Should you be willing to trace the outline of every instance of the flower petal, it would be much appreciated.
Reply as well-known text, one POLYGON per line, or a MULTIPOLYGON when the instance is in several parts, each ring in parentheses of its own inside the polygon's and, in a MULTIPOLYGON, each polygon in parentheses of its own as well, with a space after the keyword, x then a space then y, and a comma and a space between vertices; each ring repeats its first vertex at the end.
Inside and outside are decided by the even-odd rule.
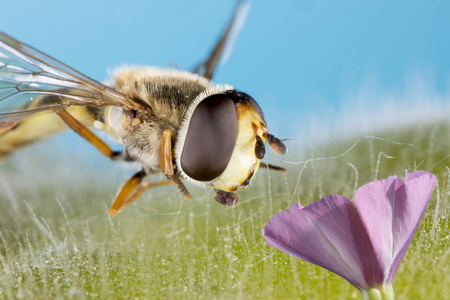
POLYGON ((372 249, 371 244, 354 203, 346 197, 337 195, 330 195, 304 208, 299 204, 295 204, 288 210, 273 216, 266 226, 264 233, 267 238, 268 244, 295 256, 323 267, 341 276, 359 289, 367 289, 372 282, 381 279, 383 274, 379 268, 372 249))
POLYGON ((383 275, 379 284, 383 283, 384 279, 387 275, 389 271, 391 263, 393 259, 392 251, 394 240, 392 229, 392 222, 394 215, 394 210, 395 200, 399 198, 398 190, 404 183, 396 176, 391 176, 385 179, 372 182, 364 185, 358 189, 355 195, 355 204, 362 218, 372 244, 375 254, 377 260, 382 269, 383 275))
POLYGON ((437 180, 435 176, 422 170, 405 175, 405 183, 395 176, 367 184, 361 187, 356 193, 354 202, 343 196, 331 195, 305 207, 297 203, 288 210, 275 215, 268 223, 263 233, 267 238, 268 244, 290 254, 325 268, 339 275, 361 290, 391 284, 401 261, 409 246, 428 203, 437 180))
POLYGON ((405 178, 405 197, 402 201, 398 201, 394 211, 393 232, 394 239, 393 252, 393 260, 391 264, 391 268, 386 282, 392 283, 396 272, 414 236, 423 215, 430 199, 435 185, 437 182, 436 176, 424 171, 416 171, 412 173, 406 173, 405 178))
POLYGON ((431 196, 432 191, 436 182, 436 177, 428 172, 421 171, 417 171, 406 175, 404 183, 394 175, 385 179, 369 183, 358 189, 355 196, 355 203, 357 207, 371 240, 377 258, 384 272, 384 283, 391 284, 399 265, 409 246, 431 196))

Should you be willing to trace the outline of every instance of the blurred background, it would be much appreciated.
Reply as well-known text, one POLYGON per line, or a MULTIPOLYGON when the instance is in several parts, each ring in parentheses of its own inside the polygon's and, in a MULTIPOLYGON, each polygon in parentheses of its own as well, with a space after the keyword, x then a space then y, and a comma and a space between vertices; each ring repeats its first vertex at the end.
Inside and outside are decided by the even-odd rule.
MULTIPOLYGON (((315 140, 325 141, 334 136, 359 133, 369 134, 380 127, 397 126, 422 119, 445 118, 449 111, 447 105, 449 98, 450 37, 448 13, 450 4, 443 1, 338 1, 308 1, 288 0, 279 2, 259 0, 251 2, 248 16, 229 58, 219 69, 213 81, 220 83, 229 83, 253 96, 263 108, 271 130, 281 137, 292 138, 310 143, 315 140)), ((25 1, 1 0, 0 5, 0 29, 16 38, 37 48, 97 80, 108 78, 108 71, 124 64, 148 65, 192 70, 209 52, 231 17, 237 1, 99 1, 25 1)))
MULTIPOLYGON (((217 71, 214 82, 231 84, 254 97, 265 113, 269 129, 276 137, 294 139, 286 142, 290 150, 287 156, 279 157, 268 151, 267 162, 288 168, 288 173, 259 171, 249 188, 238 193, 241 202, 233 209, 213 202, 213 191, 186 184, 194 197, 187 203, 174 186, 153 189, 115 218, 107 218, 105 214, 121 185, 140 169, 140 165, 110 161, 73 132, 24 148, 0 163, 0 294, 8 298, 92 298, 235 299, 245 298, 266 299, 358 299, 358 292, 342 279, 311 264, 304 263, 266 246, 261 230, 273 214, 286 209, 296 202, 307 205, 329 194, 341 194, 351 198, 360 185, 395 174, 403 178, 404 170, 427 170, 438 176, 439 182, 412 246, 395 279, 395 292, 402 299, 448 299, 450 283, 448 268, 450 220, 450 124, 447 120, 450 113, 450 40, 449 1, 349 1, 253 0, 248 15, 229 58, 217 71)), ((124 64, 147 65, 191 70, 206 57, 231 18, 237 1, 211 0, 189 1, 115 1, 64 1, 0 0, 0 30, 40 50, 97 80, 107 80, 109 71, 124 64)), ((101 138, 112 142, 104 133, 101 138)))

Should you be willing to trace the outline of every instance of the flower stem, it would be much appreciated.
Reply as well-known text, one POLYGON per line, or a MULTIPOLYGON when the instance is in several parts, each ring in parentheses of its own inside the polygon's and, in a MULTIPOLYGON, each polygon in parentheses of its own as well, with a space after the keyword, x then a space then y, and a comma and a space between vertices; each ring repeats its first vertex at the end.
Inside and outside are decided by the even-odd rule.
POLYGON ((361 295, 362 293, 363 300, 394 300, 394 291, 392 287, 392 285, 383 285, 383 286, 367 289, 369 290, 361 290, 361 295))

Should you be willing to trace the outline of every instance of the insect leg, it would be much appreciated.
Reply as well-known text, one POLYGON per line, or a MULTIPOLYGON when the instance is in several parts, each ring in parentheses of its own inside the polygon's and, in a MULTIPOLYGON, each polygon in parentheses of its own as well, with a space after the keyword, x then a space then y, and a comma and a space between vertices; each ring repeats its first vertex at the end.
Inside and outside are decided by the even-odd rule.
POLYGON ((70 114, 65 110, 61 110, 57 112, 57 113, 66 124, 72 129, 96 148, 104 155, 110 158, 119 157, 121 152, 112 151, 111 148, 88 128, 77 120, 70 114))
POLYGON ((287 173, 287 170, 285 168, 269 164, 262 162, 261 161, 260 168, 263 168, 276 171, 282 171, 283 173, 287 173))
POLYGON ((178 175, 174 174, 173 160, 172 153, 172 141, 171 143, 172 131, 169 129, 165 129, 163 132, 163 137, 160 155, 160 167, 164 174, 177 185, 181 193, 182 193, 186 200, 188 200, 192 197, 182 182, 178 175))
POLYGON ((112 217, 118 214, 135 201, 149 188, 154 187, 165 185, 171 185, 175 183, 171 180, 165 180, 163 181, 150 183, 147 178, 144 170, 141 170, 131 177, 122 187, 118 193, 113 203, 109 209, 107 214, 112 217))
POLYGON ((17 142, 10 145, 6 145, 6 148, 3 140, 2 142, 2 136, 14 129, 20 122, 21 121, 17 121, 13 122, 0 122, 0 160, 10 154, 12 150, 17 143, 17 142))
POLYGON ((182 182, 178 175, 171 175, 167 177, 174 182, 178 187, 178 188, 184 197, 186 201, 190 199, 192 196, 189 192, 185 186, 182 182))
POLYGON ((163 132, 163 137, 160 155, 160 166, 163 173, 169 176, 173 175, 174 173, 172 154, 172 144, 171 140, 172 132, 170 129, 165 129, 163 132))
POLYGON ((5 133, 12 129, 17 125, 21 122, 20 121, 16 121, 14 122, 0 122, 0 136, 1 136, 5 133))

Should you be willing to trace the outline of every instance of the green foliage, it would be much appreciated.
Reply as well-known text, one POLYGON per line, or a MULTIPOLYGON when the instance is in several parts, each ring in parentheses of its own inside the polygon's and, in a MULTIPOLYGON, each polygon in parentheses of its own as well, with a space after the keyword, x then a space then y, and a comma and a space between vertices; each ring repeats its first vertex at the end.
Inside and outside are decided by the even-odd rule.
POLYGON ((349 141, 332 141, 328 144, 303 151, 291 148, 285 163, 277 163, 288 168, 288 175, 261 170, 249 188, 238 193, 241 201, 233 208, 220 206, 212 200, 212 191, 189 186, 195 197, 186 203, 174 187, 164 187, 148 191, 143 198, 113 219, 108 218, 105 213, 118 187, 134 170, 120 169, 117 163, 96 168, 95 163, 100 157, 83 158, 83 166, 66 157, 53 157, 39 163, 41 147, 24 150, 11 159, 0 163, 0 297, 30 299, 79 299, 88 298, 111 299, 240 299, 361 299, 359 292, 339 276, 267 246, 261 231, 271 216, 299 200, 304 206, 329 194, 343 194, 352 199, 356 188, 370 181, 393 175, 404 176, 405 170, 423 169, 436 174, 439 181, 417 233, 393 283, 397 299, 446 299, 450 292, 449 251, 450 128, 445 125, 404 129, 349 141))

